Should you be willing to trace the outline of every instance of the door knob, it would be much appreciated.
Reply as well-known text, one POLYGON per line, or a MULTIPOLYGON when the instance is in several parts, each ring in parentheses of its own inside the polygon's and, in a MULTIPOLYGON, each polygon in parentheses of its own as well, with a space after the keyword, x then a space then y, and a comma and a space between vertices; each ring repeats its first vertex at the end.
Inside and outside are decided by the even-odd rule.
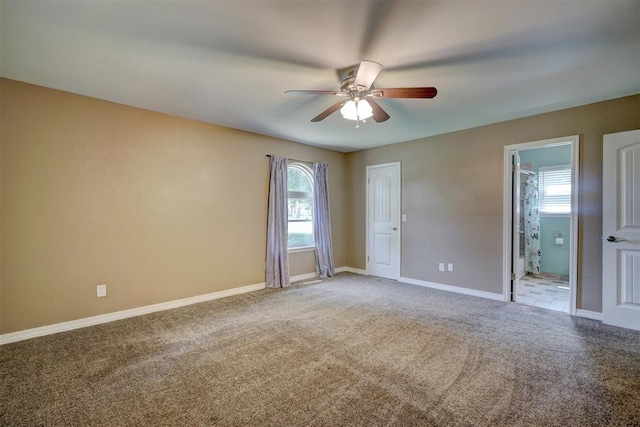
POLYGON ((397 227, 389 227, 389 229, 394 231, 397 230, 397 227))
POLYGON ((624 239, 618 238, 614 236, 608 236, 606 240, 609 242, 618 242, 626 240, 624 239))

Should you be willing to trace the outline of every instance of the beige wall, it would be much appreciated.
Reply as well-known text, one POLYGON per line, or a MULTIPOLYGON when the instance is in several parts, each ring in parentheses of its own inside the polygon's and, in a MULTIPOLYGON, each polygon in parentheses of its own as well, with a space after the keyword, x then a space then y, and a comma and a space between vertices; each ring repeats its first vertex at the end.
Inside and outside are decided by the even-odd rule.
MULTIPOLYGON (((402 206, 409 219, 403 226, 402 276, 497 293, 502 293, 502 219, 503 151, 504 145, 581 134, 579 239, 579 308, 601 311, 601 190, 602 134, 640 128, 640 95, 348 154, 344 154, 12 81, 0 79, 1 242, 0 249, 0 334, 252 284, 264 281, 265 233, 268 180, 268 154, 329 163, 334 256, 336 264, 365 269, 365 166, 394 161, 402 161, 402 206), (455 272, 445 274, 437 272, 437 261, 455 262, 455 272), (108 298, 95 298, 95 285, 108 284, 108 298)), ((291 275, 314 272, 313 252, 291 254, 291 275)))
MULTIPOLYGON (((304 160, 329 163, 334 254, 336 266, 345 265, 344 187, 346 158, 344 154, 254 134, 179 118, 8 80, 1 80, 1 231, 0 333, 5 333, 262 282, 264 282, 265 238, 268 184, 268 153, 304 160), (108 297, 96 299, 96 284, 108 284, 108 297)), ((291 254, 291 274, 314 272, 314 253, 291 254)))
POLYGON ((640 128, 640 96, 633 96, 452 133, 351 153, 347 161, 347 198, 353 201, 347 211, 347 265, 365 269, 365 166, 396 161, 402 161, 402 211, 408 215, 408 222, 403 224, 402 259, 401 276, 502 294, 503 151, 506 145, 580 134, 579 257, 578 308, 601 312, 601 302, 602 140, 603 134, 640 128), (437 267, 438 261, 455 262, 455 272, 439 273, 437 267))

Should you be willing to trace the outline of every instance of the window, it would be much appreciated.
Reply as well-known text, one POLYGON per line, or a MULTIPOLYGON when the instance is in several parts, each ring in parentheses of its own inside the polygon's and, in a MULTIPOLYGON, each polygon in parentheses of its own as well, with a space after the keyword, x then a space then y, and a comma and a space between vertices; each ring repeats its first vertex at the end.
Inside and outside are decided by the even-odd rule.
POLYGON ((290 162, 287 171, 288 211, 288 246, 290 249, 314 246, 313 223, 313 174, 310 168, 306 164, 295 162, 290 162))
POLYGON ((571 214, 571 195, 572 191, 571 178, 571 168, 568 164, 562 166, 540 167, 538 172, 539 176, 539 210, 540 214, 571 214))

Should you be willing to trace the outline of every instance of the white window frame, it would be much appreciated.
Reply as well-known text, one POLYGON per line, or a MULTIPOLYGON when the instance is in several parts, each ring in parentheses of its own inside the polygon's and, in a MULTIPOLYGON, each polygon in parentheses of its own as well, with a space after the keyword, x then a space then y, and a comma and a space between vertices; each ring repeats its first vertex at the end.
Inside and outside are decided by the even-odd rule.
MULTIPOLYGON (((313 171, 309 164, 302 162, 289 160, 287 167, 287 169, 292 168, 297 168, 310 178, 312 189, 314 188, 314 180, 313 171)), ((309 192, 290 191, 287 187, 287 207, 290 198, 295 198, 302 199, 307 198, 314 199, 313 191, 309 192)), ((298 245, 290 246, 288 240, 288 253, 315 250, 315 242, 310 245, 298 245)), ((311 217, 311 222, 313 227, 314 219, 312 210, 311 217)), ((293 221, 288 219, 289 224, 293 221)))
POLYGON ((557 165, 555 166, 551 166, 539 167, 538 172, 539 209, 539 214, 542 216, 557 216, 566 217, 571 215, 572 201, 572 176, 571 165, 557 165), (566 181, 561 182, 562 185, 568 185, 570 188, 569 194, 563 196, 565 204, 551 201, 548 199, 554 196, 547 196, 547 187, 545 187, 545 177, 552 172, 565 172, 566 181), (569 211, 553 211, 545 210, 545 206, 560 206, 560 205, 568 207, 569 211))

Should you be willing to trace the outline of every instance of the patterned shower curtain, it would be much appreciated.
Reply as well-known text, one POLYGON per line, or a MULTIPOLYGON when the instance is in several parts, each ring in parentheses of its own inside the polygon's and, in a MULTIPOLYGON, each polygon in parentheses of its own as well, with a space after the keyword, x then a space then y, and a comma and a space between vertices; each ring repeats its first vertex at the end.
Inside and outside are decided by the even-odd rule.
POLYGON ((525 230, 525 269, 527 273, 540 273, 540 221, 538 207, 538 185, 536 176, 529 176, 525 183, 524 206, 525 230))

